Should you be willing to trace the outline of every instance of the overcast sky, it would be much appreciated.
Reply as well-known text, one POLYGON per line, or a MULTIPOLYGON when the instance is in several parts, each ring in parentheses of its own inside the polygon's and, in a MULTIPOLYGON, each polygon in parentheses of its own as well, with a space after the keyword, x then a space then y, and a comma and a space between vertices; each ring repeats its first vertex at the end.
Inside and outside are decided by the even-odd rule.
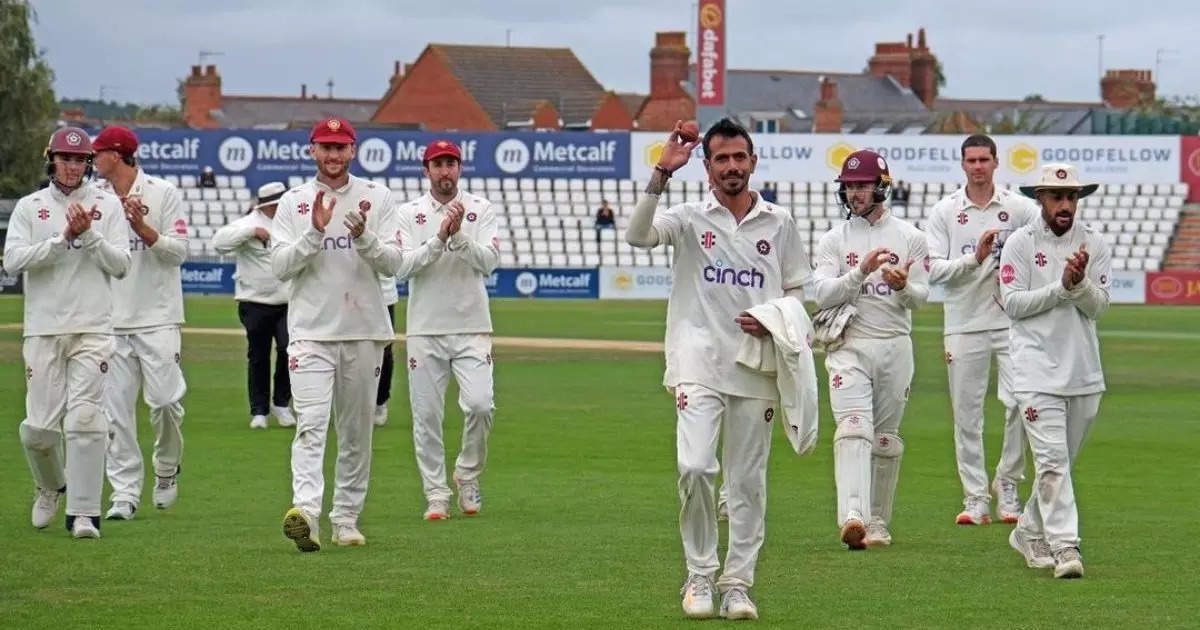
MULTIPOLYGON (((592 3, 555 0, 374 0, 136 1, 32 0, 38 14, 34 35, 56 73, 56 93, 61 97, 98 97, 102 89, 106 100, 177 104, 176 85, 204 50, 224 53, 207 61, 218 65, 225 94, 298 95, 300 83, 323 95, 332 77, 335 97, 380 98, 396 59, 411 63, 429 42, 502 45, 510 28, 512 45, 570 47, 605 88, 646 93, 649 85, 649 53, 656 30, 694 30, 693 0, 600 0, 592 3)), ((941 95, 959 98, 1019 98, 1034 92, 1055 100, 1096 100, 1098 96, 1098 35, 1103 34, 1104 67, 1154 69, 1158 50, 1165 49, 1157 81, 1159 95, 1200 94, 1199 0, 1093 0, 972 2, 906 1, 727 0, 730 30, 727 52, 729 68, 862 71, 876 41, 903 41, 905 34, 925 26, 930 47, 942 62, 948 82, 941 95)))

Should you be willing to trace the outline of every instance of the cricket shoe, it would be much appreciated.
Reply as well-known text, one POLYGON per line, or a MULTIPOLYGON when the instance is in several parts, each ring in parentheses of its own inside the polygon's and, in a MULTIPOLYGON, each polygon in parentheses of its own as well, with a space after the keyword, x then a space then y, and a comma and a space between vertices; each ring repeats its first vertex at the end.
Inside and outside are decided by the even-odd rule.
POLYGON ((964 509, 956 518, 956 524, 961 525, 986 525, 991 523, 991 517, 989 511, 988 500, 978 497, 970 497, 966 500, 964 509))
POLYGON ((40 488, 36 489, 35 498, 31 512, 31 520, 34 527, 40 529, 47 527, 53 520, 57 513, 66 487, 59 490, 44 490, 40 488))
POLYGON ((843 543, 846 544, 849 550, 861 550, 867 547, 865 540, 867 531, 862 519, 857 513, 851 513, 842 526, 840 532, 840 538, 843 543))
POLYGON ((388 404, 377 405, 374 413, 373 420, 374 426, 379 427, 386 425, 389 419, 388 410, 388 404))
POLYGON ((1019 519, 1022 509, 1019 499, 1017 485, 1014 481, 1003 478, 996 478, 993 483, 993 489, 997 497, 997 513, 1001 521, 1008 524, 1015 524, 1019 519))
POLYGON ((482 497, 478 480, 461 481, 455 476, 454 480, 456 485, 458 496, 457 502, 463 514, 470 516, 478 514, 482 506, 482 497))
POLYGON ((264 430, 268 428, 268 418, 264 415, 256 415, 252 417, 249 425, 251 429, 258 430, 264 430))
POLYGON ((444 499, 430 499, 427 504, 427 508, 423 516, 424 520, 430 521, 437 520, 446 520, 450 518, 449 509, 449 501, 444 499))
POLYGON ((163 509, 171 507, 176 501, 178 497, 178 478, 179 468, 177 467, 176 474, 168 476, 157 476, 157 481, 153 491, 153 501, 156 508, 163 509))
POLYGON ((1084 577, 1084 567, 1079 549, 1075 547, 1067 547, 1054 553, 1054 570, 1053 574, 1055 578, 1061 578, 1065 579, 1080 578, 1084 577))
POLYGON ((332 544, 339 546, 362 546, 366 545, 365 537, 361 534, 355 525, 351 524, 335 524, 333 526, 333 531, 331 539, 332 544))
POLYGON ((720 610, 720 617, 731 620, 758 620, 757 608, 745 589, 741 587, 734 587, 726 591, 722 598, 720 610))
POLYGON ((136 506, 127 501, 115 501, 105 515, 105 520, 132 520, 136 511, 136 506))
POLYGON ((99 529, 99 517, 81 516, 77 516, 67 515, 68 528, 73 538, 80 539, 88 538, 97 539, 101 537, 99 529))
POLYGON ((1010 546, 1023 556, 1028 567, 1034 569, 1042 569, 1055 567, 1055 563, 1048 544, 1044 538, 1032 538, 1027 536, 1018 528, 1014 528, 1010 533, 1008 539, 1010 546))
POLYGON ((707 619, 713 617, 714 613, 713 598, 714 586, 710 578, 701 574, 691 573, 681 588, 682 607, 686 617, 694 619, 707 619))
POLYGON ((286 512, 283 522, 283 532, 285 536, 293 541, 301 552, 314 552, 320 550, 320 546, 317 523, 299 508, 293 507, 286 512))
POLYGON ((890 546, 892 539, 886 522, 882 518, 874 517, 868 523, 865 542, 868 547, 885 547, 890 546))
POLYGON ((290 409, 286 406, 276 406, 272 405, 271 409, 271 413, 276 419, 280 427, 288 428, 296 426, 296 420, 290 409))

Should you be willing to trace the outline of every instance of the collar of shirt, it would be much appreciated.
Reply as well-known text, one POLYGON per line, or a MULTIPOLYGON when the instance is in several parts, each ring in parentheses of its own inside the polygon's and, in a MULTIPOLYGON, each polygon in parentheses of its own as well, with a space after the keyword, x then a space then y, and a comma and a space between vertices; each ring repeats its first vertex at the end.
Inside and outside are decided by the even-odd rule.
POLYGON ((61 203, 80 202, 84 200, 87 195, 88 183, 84 182, 68 194, 64 194, 57 184, 52 181, 48 187, 51 195, 54 200, 61 203))
POLYGON ((1044 217, 1040 219, 1041 231, 1044 237, 1059 240, 1068 239, 1074 236, 1076 232, 1083 229, 1077 212, 1071 227, 1061 235, 1055 234, 1049 225, 1045 221, 1044 217))
POLYGON ((852 227, 867 229, 876 229, 881 227, 891 218, 891 214, 885 206, 878 220, 872 223, 862 216, 856 215, 852 215, 848 220, 852 227))
POLYGON ((993 195, 987 204, 982 207, 977 206, 970 200, 965 186, 958 191, 961 195, 959 206, 959 211, 972 207, 976 207, 981 210, 985 210, 995 205, 1002 205, 1002 193, 1006 193, 1005 189, 998 186, 993 186, 993 195))
MULTIPOLYGON (((758 193, 751 191, 753 202, 749 211, 740 223, 744 223, 759 215, 770 211, 762 201, 758 193)), ((707 195, 703 209, 706 212, 722 212, 727 213, 732 217, 733 212, 724 207, 716 197, 714 193, 710 191, 707 195)))
POLYGON ((339 194, 345 194, 352 187, 355 182, 355 176, 350 175, 345 185, 339 188, 335 189, 327 185, 315 178, 312 180, 315 188, 319 191, 324 191, 339 194))
POLYGON ((463 191, 460 189, 450 201, 444 204, 438 202, 436 198, 434 198, 431 192, 426 192, 424 202, 429 211, 436 214, 442 212, 448 204, 457 201, 461 203, 463 196, 463 191))

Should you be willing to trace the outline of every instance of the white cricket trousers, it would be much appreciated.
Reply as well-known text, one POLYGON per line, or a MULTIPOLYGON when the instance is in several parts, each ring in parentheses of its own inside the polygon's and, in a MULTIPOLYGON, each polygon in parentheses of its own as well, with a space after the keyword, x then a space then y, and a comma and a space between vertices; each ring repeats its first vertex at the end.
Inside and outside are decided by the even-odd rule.
POLYGON ((678 487, 681 504, 679 527, 688 571, 712 578, 719 570, 717 513, 714 487, 717 474, 723 470, 729 514, 729 539, 723 574, 715 581, 722 593, 735 586, 753 587, 757 558, 765 537, 766 479, 772 423, 777 407, 776 401, 728 395, 697 384, 685 383, 675 388, 677 415, 677 447, 678 487), (725 432, 721 451, 722 463, 718 465, 717 450, 723 420, 725 432))
POLYGON ((36 485, 44 490, 57 490, 66 485, 66 514, 74 516, 100 517, 105 452, 108 423, 103 408, 104 383, 108 374, 114 345, 112 336, 99 334, 52 335, 25 337, 22 348, 27 383, 26 416, 19 429, 22 444, 36 485), (63 449, 63 432, 66 436, 65 457, 63 449))
POLYGON ((841 347, 827 355, 825 363, 829 376, 830 404, 837 427, 834 442, 834 460, 838 502, 837 521, 840 527, 853 512, 866 519, 876 516, 890 522, 903 445, 899 431, 909 395, 914 369, 912 342, 908 335, 883 339, 849 338, 841 347))
POLYGON ((183 446, 182 425, 184 413, 181 401, 187 390, 180 364, 181 339, 178 325, 151 330, 114 335, 115 349, 110 361, 111 367, 105 386, 105 406, 111 425, 106 466, 107 476, 113 490, 111 496, 113 502, 126 501, 139 506, 143 486, 144 464, 137 436, 136 405, 139 388, 148 407, 150 423, 155 435, 152 463, 156 475, 166 477, 176 474, 181 463, 183 446))
POLYGON ((488 441, 493 423, 494 410, 493 367, 491 334, 451 334, 447 335, 408 335, 406 342, 409 376, 409 392, 413 423, 413 436, 417 463, 426 500, 450 500, 451 492, 446 480, 443 429, 446 389, 452 371, 459 388, 459 406, 464 415, 462 445, 455 464, 454 477, 460 481, 470 481, 478 479, 485 467, 488 441))
POLYGON ((369 482, 374 405, 385 342, 366 340, 327 342, 301 340, 289 342, 288 351, 293 402, 297 423, 291 454, 293 503, 315 521, 320 515, 324 490, 323 462, 331 409, 333 409, 338 452, 335 467, 335 486, 330 521, 335 524, 355 525, 364 505, 369 482))
POLYGON ((976 498, 991 501, 983 440, 984 404, 990 375, 991 359, 995 354, 998 370, 998 397, 1005 408, 1003 440, 995 477, 1019 483, 1024 480, 1024 455, 1026 442, 1016 402, 1012 392, 1013 367, 1008 348, 1008 329, 945 335, 944 344, 954 421, 954 433, 957 467, 965 499, 976 498))
POLYGON ((1051 394, 1030 392, 1017 392, 1016 396, 1025 430, 1033 454, 1035 473, 1034 487, 1016 526, 1029 538, 1045 538, 1054 552, 1069 547, 1078 547, 1080 543, 1078 515, 1072 480, 1071 469, 1080 452, 1083 443, 1098 412, 1101 394, 1064 397, 1051 394))

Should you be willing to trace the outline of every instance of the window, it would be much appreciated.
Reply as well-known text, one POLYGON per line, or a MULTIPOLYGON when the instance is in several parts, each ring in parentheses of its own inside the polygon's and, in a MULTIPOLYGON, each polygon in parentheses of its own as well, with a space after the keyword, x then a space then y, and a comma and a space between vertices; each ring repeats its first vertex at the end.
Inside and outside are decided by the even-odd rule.
POLYGON ((754 129, 756 133, 779 133, 779 123, 778 119, 756 119, 754 123, 754 129))

